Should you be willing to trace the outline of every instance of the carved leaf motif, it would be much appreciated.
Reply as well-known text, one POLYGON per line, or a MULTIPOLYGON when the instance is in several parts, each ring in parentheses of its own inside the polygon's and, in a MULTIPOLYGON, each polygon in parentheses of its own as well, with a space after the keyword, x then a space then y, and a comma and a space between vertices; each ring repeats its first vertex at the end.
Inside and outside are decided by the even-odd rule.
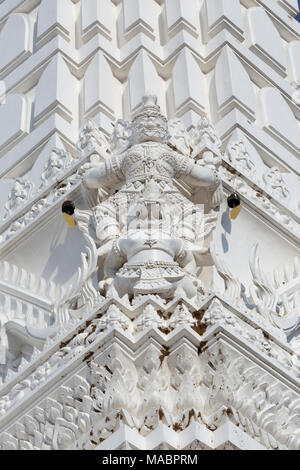
POLYGON ((188 308, 183 304, 184 305, 178 305, 173 313, 169 323, 169 327, 174 328, 181 325, 189 325, 191 326, 196 324, 197 323, 197 319, 193 318, 192 314, 188 308))
POLYGON ((28 441, 22 440, 20 442, 20 450, 34 450, 34 446, 28 441))
POLYGON ((233 301, 239 303, 241 296, 241 284, 232 274, 224 261, 220 256, 214 243, 211 243, 210 248, 210 252, 216 268, 219 275, 223 278, 225 285, 225 289, 224 296, 233 301))
POLYGON ((89 430, 90 426, 90 417, 89 413, 84 413, 80 412, 78 416, 77 424, 79 429, 80 433, 84 434, 89 430))
POLYGON ((138 387, 143 390, 144 399, 141 404, 141 412, 144 413, 151 409, 159 409, 159 407, 168 409, 169 405, 166 393, 169 387, 170 381, 170 372, 164 354, 166 352, 157 350, 154 346, 150 346, 144 359, 143 364, 140 370, 138 382, 138 387))
POLYGON ((55 424, 56 420, 61 417, 63 416, 63 406, 59 403, 58 402, 53 400, 53 399, 48 398, 46 402, 45 409, 47 419, 50 423, 55 424))
POLYGON ((45 411, 44 409, 39 407, 35 407, 33 411, 33 415, 35 419, 36 418, 39 423, 44 424, 45 424, 45 418, 46 420, 45 411))
POLYGON ((26 440, 27 436, 24 424, 20 423, 22 422, 17 422, 14 426, 14 436, 20 440, 26 440))
POLYGON ((1 436, 0 446, 1 450, 19 450, 19 446, 18 439, 14 438, 12 435, 5 432, 1 436))
MULTIPOLYGON (((182 346, 174 359, 174 356, 170 362, 171 374, 171 382, 173 386, 178 392, 175 404, 177 412, 182 412, 189 409, 194 409, 198 410, 202 408, 202 401, 203 399, 200 387, 202 379, 199 364, 198 356, 190 351, 186 346, 182 346)), ((190 414, 186 413, 186 417, 190 414)))
MULTIPOLYGON (((91 281, 91 280, 97 269, 98 258, 96 245, 93 240, 88 234, 84 233, 84 237, 86 241, 86 252, 81 254, 82 266, 77 271, 69 283, 61 288, 60 294, 57 299, 54 307, 55 325, 62 327, 66 327, 73 315, 76 319, 76 310, 72 310, 70 306, 75 298, 82 296, 84 303, 86 309, 93 309, 100 300, 99 294, 95 289, 91 281)), ((80 311, 80 315, 84 312, 80 311)))
POLYGON ((78 427, 72 423, 68 422, 60 418, 56 420, 53 437, 53 448, 56 450, 64 450, 68 448, 71 448, 75 445, 77 438, 78 427))
POLYGON ((134 403, 136 403, 135 390, 137 379, 137 374, 134 366, 124 355, 113 352, 113 356, 110 356, 105 364, 101 365, 94 361, 91 361, 90 365, 92 381, 94 385, 92 397, 93 397, 96 409, 101 409, 107 413, 113 410, 127 409, 128 407, 131 409, 135 407, 134 403))
POLYGON ((37 431, 39 431, 39 426, 37 421, 31 417, 30 416, 26 416, 25 419, 25 429, 28 434, 34 436, 37 431))
POLYGON ((274 324, 271 314, 276 312, 276 308, 278 301, 278 295, 276 292, 274 287, 271 282, 270 277, 265 274, 262 270, 260 266, 259 258, 257 253, 258 249, 257 243, 251 250, 250 259, 250 268, 252 275, 254 284, 256 288, 251 287, 250 290, 252 297, 254 303, 258 305, 259 311, 262 316, 264 316, 274 324))
POLYGON ((83 399, 84 397, 89 395, 90 386, 87 380, 84 378, 78 375, 77 374, 74 378, 74 398, 77 399, 75 398, 83 399))

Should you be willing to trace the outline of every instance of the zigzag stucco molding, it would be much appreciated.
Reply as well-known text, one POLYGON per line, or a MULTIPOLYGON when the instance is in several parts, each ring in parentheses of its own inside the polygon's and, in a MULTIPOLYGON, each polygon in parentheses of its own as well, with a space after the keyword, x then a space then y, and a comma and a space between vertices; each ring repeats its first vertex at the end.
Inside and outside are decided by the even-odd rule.
MULTIPOLYGON (((213 296, 204 300, 195 313, 203 311, 201 321, 195 330, 182 326, 173 327, 168 334, 164 333, 167 329, 165 324, 158 327, 148 326, 138 334, 126 333, 128 326, 120 324, 116 318, 114 327, 109 325, 105 326, 97 318, 101 318, 112 306, 124 312, 128 316, 134 318, 151 304, 151 297, 134 309, 131 309, 131 315, 128 314, 128 308, 114 299, 107 299, 91 313, 87 313, 79 323, 73 320, 74 326, 66 331, 62 330, 47 340, 42 351, 35 350, 34 354, 29 363, 24 362, 18 372, 9 371, 6 380, 0 388, 0 396, 6 395, 16 386, 21 383, 27 383, 34 374, 40 375, 39 369, 48 370, 47 374, 36 382, 36 386, 56 374, 58 366, 58 375, 65 375, 64 365, 73 359, 80 362, 80 357, 87 356, 100 344, 105 344, 110 342, 112 336, 126 338, 126 344, 136 351, 140 348, 151 331, 151 337, 165 346, 169 349, 176 343, 181 335, 186 335, 193 344, 205 348, 216 331, 226 330, 226 335, 232 335, 246 347, 251 349, 255 348, 255 354, 271 368, 275 368, 283 376, 290 380, 291 375, 286 373, 284 367, 291 368, 299 377, 299 358, 292 347, 287 344, 283 336, 279 335, 279 330, 273 327, 254 311, 241 309, 219 296, 213 296), (91 335, 94 323, 99 325, 101 335, 91 335), (53 361, 54 357, 60 358, 57 364, 53 361), (54 366, 53 371, 49 366, 52 362, 54 366)), ((157 305, 155 301, 153 305, 166 313, 175 310, 176 306, 180 299, 175 302, 171 302, 170 306, 157 305)))
MULTIPOLYGON (((140 434, 147 435, 158 425, 161 419, 163 423, 165 422, 177 432, 182 430, 189 426, 190 422, 197 421, 204 422, 208 429, 213 430, 221 427, 228 415, 229 420, 247 427, 247 434, 249 434, 249 426, 255 429, 251 431, 256 440, 260 441, 262 445, 268 448, 285 448, 285 446, 295 448, 299 445, 296 432, 294 441, 291 441, 292 435, 286 436, 283 430, 275 424, 278 414, 270 409, 266 423, 270 423, 270 419, 273 420, 275 427, 270 428, 269 424, 264 425, 264 409, 268 410, 269 404, 266 402, 262 410, 262 401, 260 400, 256 414, 247 411, 247 404, 241 400, 243 393, 235 384, 239 371, 249 377, 256 375, 255 368, 264 368, 264 373, 260 372, 261 379, 268 384, 269 395, 266 395, 270 401, 272 394, 278 396, 278 392, 281 393, 281 399, 283 408, 287 396, 289 396, 291 412, 297 407, 298 400, 297 395, 292 390, 295 386, 295 391, 299 391, 299 386, 297 381, 292 384, 291 379, 286 380, 285 374, 283 369, 275 365, 273 361, 263 356, 260 360, 256 350, 253 350, 253 346, 243 342, 243 347, 249 356, 240 356, 237 346, 240 340, 233 333, 229 333, 226 328, 217 325, 213 329, 209 330, 201 337, 185 327, 180 327, 173 336, 172 340, 166 341, 168 337, 159 333, 156 329, 151 329, 147 331, 148 341, 139 342, 141 347, 134 346, 135 353, 131 352, 132 346, 128 349, 129 344, 127 338, 126 345, 122 344, 124 340, 124 333, 115 329, 108 330, 104 338, 98 338, 92 345, 80 352, 78 357, 76 357, 59 371, 58 375, 50 376, 45 384, 39 386, 35 393, 35 403, 39 410, 44 409, 45 395, 51 386, 51 383, 56 384, 55 391, 46 399, 54 412, 55 408, 63 410, 63 407, 55 403, 57 399, 53 400, 53 396, 59 397, 63 397, 63 391, 67 391, 66 387, 58 386, 64 376, 68 374, 70 385, 72 376, 80 387, 75 394, 75 398, 81 389, 82 393, 85 387, 90 387, 83 378, 90 368, 93 377, 98 377, 98 363, 105 370, 108 377, 113 376, 116 364, 116 372, 121 367, 117 364, 123 364, 120 371, 123 377, 126 369, 127 376, 133 378, 134 371, 130 364, 135 356, 138 365, 140 361, 137 359, 145 356, 145 354, 155 357, 158 355, 162 356, 157 366, 152 365, 148 371, 147 364, 144 365, 145 369, 141 368, 141 373, 148 375, 152 369, 152 382, 154 378, 153 374, 158 375, 156 379, 155 386, 152 393, 154 393, 156 387, 164 387, 163 382, 167 379, 163 379, 166 373, 167 362, 171 368, 175 365, 174 361, 176 357, 178 362, 178 352, 182 351, 183 356, 182 361, 189 361, 188 356, 196 353, 197 347, 200 343, 201 352, 200 359, 206 362, 208 356, 208 367, 212 380, 206 372, 203 386, 207 387, 211 380, 216 383, 213 378, 221 363, 225 361, 232 361, 228 371, 228 378, 231 377, 231 388, 229 393, 229 388, 222 389, 224 394, 230 393, 238 394, 233 396, 228 401, 221 405, 222 400, 217 392, 218 388, 213 387, 212 395, 203 392, 204 404, 204 408, 198 404, 201 410, 201 418, 198 414, 196 402, 193 406, 190 398, 186 398, 192 407, 188 412, 187 403, 182 403, 184 414, 174 417, 175 421, 170 420, 171 416, 164 404, 163 394, 161 391, 161 404, 156 404, 161 410, 154 413, 149 423, 147 416, 145 417, 144 426, 144 431, 140 434), (232 376, 231 368, 235 370, 235 374, 232 376), (189 346, 191 339, 194 346, 189 346), (258 426, 265 431, 258 430, 258 426), (121 372, 124 365, 125 371, 121 372), (159 380, 159 374, 163 374, 159 380), (185 354, 189 355, 184 359, 185 354), (162 350, 167 352, 162 354, 162 350), (240 408, 239 412, 235 408, 240 408), (161 342, 163 336, 165 339, 161 342), (84 362, 81 361, 85 358, 84 362)), ((130 418, 131 411, 121 411, 118 415, 113 411, 114 405, 114 400, 106 402, 112 404, 107 408, 102 406, 102 411, 98 417, 96 401, 92 415, 94 421, 93 430, 93 438, 89 444, 89 448, 93 448, 100 441, 108 438, 119 427, 118 423, 123 421, 132 428, 137 426, 136 418, 130 418), (105 427, 101 424, 103 420, 107 423, 105 427), (100 418, 104 412, 103 419, 100 418)), ((15 420, 18 414, 18 429, 22 428, 23 424, 30 419, 32 420, 37 411, 33 411, 28 413, 28 408, 25 416, 22 412, 26 404, 23 399, 21 404, 16 406, 1 419, 0 424, 2 431, 2 435, 4 446, 13 438, 7 437, 12 433, 16 433, 17 428, 9 427, 11 420, 15 420)), ((79 447, 82 448, 88 445, 86 439, 90 440, 90 435, 89 426, 82 429, 77 427, 77 413, 73 414, 75 421, 71 427, 76 433, 79 447)), ((57 448, 67 448, 71 444, 73 449, 74 444, 69 441, 67 432, 66 441, 62 442, 62 447, 57 447, 58 444, 53 441, 44 443, 57 448)), ((65 422, 60 419, 56 425, 68 426, 65 422)), ((264 388, 258 388, 258 397, 262 392, 264 388)), ((55 423, 61 414, 56 414, 55 423)), ((105 395, 104 390, 104 400, 110 400, 105 395)), ((72 405, 69 398, 67 406, 72 405)), ((86 399, 82 395, 83 401, 87 404, 86 399)), ((68 407, 65 412, 72 412, 68 407)), ((180 390, 179 383, 177 383, 177 389, 180 390)), ((15 434, 17 438, 22 439, 22 437, 15 434)), ((128 391, 129 394, 134 393, 130 385, 132 392, 128 391)), ((115 393, 113 387, 110 393, 115 393)), ((184 371, 180 370, 180 377, 184 371)), ((39 444, 35 444, 35 447, 39 448, 39 444)), ((32 396, 29 396, 30 401, 32 402, 32 396)), ((189 373, 194 373, 191 368, 189 373)), ((181 364, 177 362, 177 368, 181 364)), ((128 407, 130 403, 126 400, 128 407)), ((82 402, 79 399, 78 405, 82 402)), ((72 422, 71 420, 67 418, 67 421, 72 422)), ((15 437, 12 441, 16 441, 15 437)))
POLYGON ((121 450, 125 450, 135 449, 138 441, 140 450, 174 450, 232 450, 252 448, 254 450, 266 450, 267 448, 257 442, 231 423, 228 422, 213 432, 198 423, 193 423, 187 428, 181 432, 177 433, 164 425, 160 425, 146 437, 139 436, 137 432, 122 424, 115 433, 94 449, 96 450, 108 450, 112 449, 121 450))
MULTIPOLYGON (((283 80, 276 78, 272 79, 274 72, 268 68, 268 66, 254 56, 254 54, 246 48, 241 46, 239 42, 228 37, 228 32, 219 33, 225 35, 221 42, 216 45, 217 51, 221 51, 224 45, 229 45, 246 66, 254 82, 261 85, 262 71, 265 70, 265 75, 264 86, 273 85, 280 89, 286 99, 293 110, 296 116, 300 117, 299 106, 295 104, 292 98, 294 91, 293 87, 283 80), (253 74, 253 70, 257 70, 257 75, 253 74), (237 48, 234 47, 235 41, 237 48)), ((290 156, 288 156, 289 150, 285 147, 279 146, 275 140, 252 124, 250 133, 259 133, 261 142, 266 142, 265 146, 272 149, 276 159, 289 167, 295 171, 299 172, 299 164, 296 153, 292 151, 290 156), (284 160, 281 155, 285 156, 284 160)), ((26 149, 26 137, 22 140, 20 148, 22 155, 16 158, 17 153, 14 148, 13 157, 13 161, 9 160, 9 167, 3 168, 1 172, 3 175, 19 161, 24 157, 24 143, 26 149)), ((237 122, 241 125, 243 118, 247 126, 246 119, 242 116, 238 121, 235 116, 234 127, 238 127, 237 122)), ((212 51, 210 54, 214 55, 215 57, 209 70, 213 67, 218 56, 212 51)), ((9 80, 9 76, 6 79, 6 85, 10 90, 9 80)), ((20 86, 11 88, 11 91, 17 91, 20 86)), ((33 64, 28 64, 29 69, 32 70, 33 64)), ((222 122, 218 122, 218 128, 221 128, 222 122)), ((169 61, 173 62, 177 54, 169 61)), ((222 138, 226 133, 222 129, 222 138)), ((151 57, 152 52, 147 51, 151 57)), ((135 58, 139 51, 136 51, 135 58)), ((60 124, 57 129, 61 129, 60 124)), ((229 131, 233 131, 232 126, 229 131)), ((130 59, 132 63, 134 58, 130 59)), ((217 40, 215 38, 210 41, 217 40)), ((96 53, 95 49, 92 53, 96 53)), ((65 137, 65 129, 63 134, 65 137)))

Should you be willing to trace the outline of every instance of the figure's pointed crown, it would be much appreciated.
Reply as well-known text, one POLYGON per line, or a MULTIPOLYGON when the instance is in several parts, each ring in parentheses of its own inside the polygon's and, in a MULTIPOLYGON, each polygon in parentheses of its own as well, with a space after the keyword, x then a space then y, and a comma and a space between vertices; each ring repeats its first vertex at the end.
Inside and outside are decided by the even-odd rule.
POLYGON ((148 111, 153 112, 160 116, 164 119, 166 119, 162 114, 160 108, 158 104, 158 99, 156 95, 148 94, 150 95, 144 95, 142 98, 142 103, 143 103, 141 111, 137 114, 136 118, 132 121, 134 121, 137 119, 140 114, 143 114, 148 111))

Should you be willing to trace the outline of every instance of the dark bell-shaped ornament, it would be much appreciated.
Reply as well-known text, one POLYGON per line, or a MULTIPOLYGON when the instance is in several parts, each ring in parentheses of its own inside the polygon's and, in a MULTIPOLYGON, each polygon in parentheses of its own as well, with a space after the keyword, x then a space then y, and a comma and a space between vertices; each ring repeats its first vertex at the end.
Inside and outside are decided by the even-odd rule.
POLYGON ((241 206, 241 201, 239 195, 236 193, 232 193, 227 199, 227 203, 229 208, 231 209, 229 212, 229 218, 233 220, 236 219, 240 212, 242 207, 241 206))
POLYGON ((72 217, 75 211, 75 206, 73 202, 71 201, 65 201, 62 205, 62 213, 65 220, 68 224, 69 226, 74 227, 76 224, 76 222, 74 218, 72 217))
POLYGON ((62 212, 67 214, 69 215, 73 215, 75 211, 75 207, 73 202, 71 201, 65 201, 62 205, 62 212))
POLYGON ((227 203, 229 208, 232 209, 236 208, 236 207, 240 206, 241 203, 239 195, 236 193, 231 193, 227 199, 227 203))

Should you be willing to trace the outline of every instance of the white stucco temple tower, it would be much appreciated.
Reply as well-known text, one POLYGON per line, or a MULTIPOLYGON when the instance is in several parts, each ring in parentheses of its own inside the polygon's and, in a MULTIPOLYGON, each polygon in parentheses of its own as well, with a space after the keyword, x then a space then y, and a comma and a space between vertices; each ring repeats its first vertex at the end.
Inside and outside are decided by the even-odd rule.
POLYGON ((181 450, 274 449, 300 450, 300 59, 300 24, 296 20, 298 0, 1 0, 0 11, 0 449, 28 450, 99 449, 181 450))

